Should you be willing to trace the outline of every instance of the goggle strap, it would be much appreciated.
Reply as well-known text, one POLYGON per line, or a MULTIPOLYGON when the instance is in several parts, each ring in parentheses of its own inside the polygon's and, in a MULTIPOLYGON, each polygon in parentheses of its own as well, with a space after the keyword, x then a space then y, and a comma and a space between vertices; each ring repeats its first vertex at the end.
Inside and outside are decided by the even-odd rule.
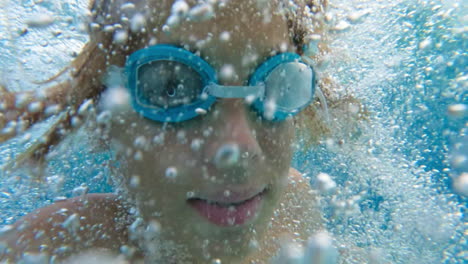
MULTIPOLYGON (((315 91, 318 98, 320 102, 322 107, 322 111, 324 112, 325 118, 327 122, 330 122, 330 120, 327 102, 326 98, 321 90, 319 85, 316 85, 315 87, 315 91)), ((305 63, 312 67, 313 64, 314 66, 314 63, 312 59, 306 55, 301 56, 301 58, 305 63)))
POLYGON ((306 63, 307 64, 312 67, 314 65, 315 65, 314 61, 309 57, 306 55, 302 55, 304 56, 301 56, 302 61, 306 63))
POLYGON ((323 111, 325 116, 326 122, 330 123, 330 119, 328 109, 327 101, 324 95, 319 86, 320 85, 316 85, 316 93, 318 98, 320 102, 322 107, 322 111, 323 111))
POLYGON ((265 85, 261 84, 253 86, 229 86, 219 85, 214 83, 210 83, 209 85, 205 87, 204 92, 212 96, 219 98, 246 98, 252 96, 256 98, 263 98, 265 91, 265 85))

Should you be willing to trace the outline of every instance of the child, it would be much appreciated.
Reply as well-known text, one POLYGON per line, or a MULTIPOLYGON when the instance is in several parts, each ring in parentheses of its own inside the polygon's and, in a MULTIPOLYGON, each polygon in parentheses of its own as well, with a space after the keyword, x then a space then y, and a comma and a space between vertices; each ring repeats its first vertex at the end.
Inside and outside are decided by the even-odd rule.
MULTIPOLYGON (((40 158, 72 127, 84 119, 91 99, 97 102, 100 113, 95 123, 100 137, 116 155, 113 177, 119 190, 118 194, 89 194, 56 203, 29 214, 15 224, 1 239, 5 246, 0 259, 14 262, 31 257, 42 257, 48 260, 70 260, 91 252, 122 256, 131 262, 204 263, 219 260, 226 263, 268 262, 277 252, 279 243, 283 238, 301 242, 321 228, 321 220, 307 182, 290 165, 295 134, 306 126, 313 131, 305 131, 316 139, 325 131, 314 111, 318 102, 315 96, 319 93, 311 60, 305 57, 307 43, 320 40, 325 1, 244 1, 96 0, 91 7, 90 41, 70 67, 71 79, 47 89, 40 95, 26 92, 22 94, 23 104, 14 104, 20 95, 3 91, 1 125, 9 120, 22 119, 25 127, 45 117, 48 111, 28 111, 28 105, 37 104, 43 109, 61 108, 66 110, 62 116, 61 123, 53 127, 46 142, 34 151, 35 158, 40 158)), ((14 136, 13 130, 3 134, 1 140, 14 136)))

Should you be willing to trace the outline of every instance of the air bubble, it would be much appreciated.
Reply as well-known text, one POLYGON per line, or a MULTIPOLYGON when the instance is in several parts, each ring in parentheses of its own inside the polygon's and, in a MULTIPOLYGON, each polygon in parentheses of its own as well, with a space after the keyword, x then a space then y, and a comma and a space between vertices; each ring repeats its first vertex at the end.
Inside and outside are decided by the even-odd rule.
POLYGON ((85 114, 92 108, 93 104, 93 100, 92 99, 88 99, 90 100, 87 100, 81 104, 77 112, 79 115, 83 115, 85 114))
POLYGON ((170 27, 167 25, 163 25, 162 30, 163 32, 168 33, 170 32, 170 27))
POLYGON ((457 168, 461 168, 465 166, 465 165, 468 161, 468 157, 464 155, 460 154, 452 157, 451 160, 453 167, 457 168))
POLYGON ((164 133, 160 133, 162 134, 156 135, 153 139, 153 143, 157 145, 162 145, 164 144, 164 140, 165 138, 164 133))
POLYGON ((168 167, 165 172, 165 177, 172 180, 176 178, 178 173, 177 168, 173 167, 168 167))
POLYGON ((108 110, 114 112, 120 111, 124 111, 130 109, 130 95, 127 89, 126 89, 122 86, 115 86, 108 89, 103 93, 100 101, 101 107, 104 110, 108 110))
POLYGON ((235 218, 228 217, 230 218, 227 219, 227 223, 229 226, 233 226, 235 223, 235 218))
POLYGON ((140 151, 136 151, 134 155, 134 160, 138 161, 142 161, 143 159, 143 153, 140 151))
POLYGON ((201 150, 200 149, 203 143, 203 140, 201 139, 193 139, 191 145, 191 149, 195 151, 201 150))
POLYGON ((207 20, 213 17, 214 16, 214 12, 213 8, 210 4, 204 3, 203 3, 193 7, 189 12, 188 15, 191 21, 202 21, 207 20))
POLYGON ((418 46, 420 50, 428 48, 432 42, 430 38, 428 38, 420 42, 418 46))
POLYGON ((333 263, 337 263, 336 258, 337 260, 337 254, 336 250, 332 244, 332 239, 328 233, 323 232, 319 232, 311 237, 308 242, 306 252, 305 251, 304 263, 324 264, 333 263))
POLYGON ((211 127, 206 128, 203 132, 203 136, 205 137, 209 137, 213 132, 213 128, 211 127))
POLYGON ((188 191, 186 194, 186 198, 189 199, 193 198, 195 195, 196 194, 192 191, 188 191))
POLYGON ((68 246, 62 246, 58 248, 58 250, 57 248, 55 252, 58 254, 63 255, 69 253, 71 250, 72 249, 68 246))
POLYGON ((351 25, 347 22, 343 20, 339 22, 338 22, 333 29, 336 31, 343 31, 348 29, 351 25))
POLYGON ((176 15, 172 15, 167 19, 166 24, 167 26, 172 27, 173 27, 179 24, 180 22, 180 17, 176 15))
POLYGON ((73 196, 82 196, 87 194, 89 190, 89 187, 85 184, 83 183, 81 186, 74 188, 72 192, 73 196))
POLYGON ((129 3, 125 3, 121 5, 120 9, 125 12, 129 12, 135 10, 135 4, 128 2, 129 3))
POLYGON ((73 116, 71 119, 71 126, 75 128, 81 125, 82 124, 82 120, 78 117, 77 116, 73 116))
POLYGON ((348 112, 352 114, 356 115, 358 114, 360 110, 360 106, 359 105, 354 103, 350 103, 349 105, 348 103, 348 112))
POLYGON ((245 97, 245 103, 249 105, 250 105, 254 102, 257 97, 258 96, 253 95, 249 95, 245 97))
POLYGON ((228 143, 221 146, 220 146, 215 155, 214 159, 214 163, 216 167, 221 168, 229 167, 234 165, 238 163, 240 159, 240 152, 239 147, 237 144, 233 143, 228 143))
POLYGON ((0 237, 5 236, 15 231, 13 230, 15 229, 13 225, 6 225, 1 227, 0 228, 0 237))
POLYGON ((161 231, 161 226, 159 222, 155 220, 150 220, 148 223, 148 224, 144 233, 144 237, 146 242, 150 242, 157 238, 161 231))
POLYGON ((203 92, 200 97, 203 101, 204 100, 208 99, 208 94, 205 92, 203 92))
POLYGON ((279 50, 280 48, 280 52, 284 53, 287 52, 288 48, 288 44, 286 42, 282 42, 280 45, 279 50))
POLYGON ((63 185, 65 181, 63 176, 61 175, 54 175, 46 177, 47 186, 53 190, 54 192, 58 192, 61 188, 63 185))
POLYGON ((40 13, 32 16, 24 22, 30 27, 35 27, 39 28, 42 27, 46 27, 50 25, 55 21, 54 17, 48 14, 40 13))
POLYGON ((222 66, 220 72, 220 80, 225 81, 231 81, 234 79, 235 79, 236 74, 233 65, 227 64, 226 64, 222 66))
POLYGON ((351 13, 353 14, 348 15, 348 19, 349 21, 354 23, 359 22, 363 19, 362 18, 366 16, 371 13, 371 11, 366 9, 367 10, 362 10, 355 12, 351 13))
POLYGON ((147 148, 147 140, 145 136, 138 136, 134 141, 133 145, 137 148, 139 149, 143 149, 147 148))
POLYGON ((207 112, 205 109, 201 108, 196 108, 195 111, 198 115, 205 115, 207 112))
POLYGON ((131 18, 130 23, 130 27, 131 31, 136 33, 142 31, 146 24, 146 20, 145 16, 140 13, 137 13, 131 18))
POLYGON ((124 245, 120 247, 120 252, 128 259, 132 258, 134 255, 136 251, 137 250, 133 247, 131 247, 127 245, 124 245))
POLYGON ((104 25, 103 31, 107 33, 111 33, 114 32, 115 29, 113 25, 106 25, 105 27, 104 25))
POLYGON ((467 110, 468 108, 466 104, 453 104, 448 107, 448 114, 453 117, 459 118, 463 117, 467 114, 467 110))
POLYGON ((3 191, 4 192, 0 192, 0 198, 2 198, 11 199, 12 197, 11 193, 3 191))
POLYGON ((189 9, 189 5, 183 0, 178 0, 172 5, 171 12, 173 15, 184 16, 188 13, 189 9))
POLYGON ((0 134, 5 135, 11 135, 16 134, 16 122, 14 121, 9 121, 6 126, 0 131, 0 134))
POLYGON ((50 263, 50 257, 48 254, 44 253, 38 253, 28 252, 24 252, 21 257, 21 261, 20 259, 19 263, 36 264, 43 264, 50 263))
POLYGON ((128 35, 126 31, 124 30, 119 30, 115 32, 113 37, 113 41, 115 44, 119 44, 121 45, 126 43, 128 38, 128 35))
POLYGON ((79 217, 79 215, 75 213, 75 214, 70 215, 61 225, 71 233, 75 235, 78 230, 80 226, 79 217))
POLYGON ((249 242, 249 248, 255 250, 259 249, 260 245, 258 241, 255 239, 251 239, 249 242))
POLYGON ((219 39, 223 42, 227 42, 229 41, 231 37, 230 34, 231 36, 230 32, 226 31, 224 31, 220 34, 219 39))
POLYGON ((454 179, 453 186, 456 191, 460 194, 464 196, 468 196, 468 173, 462 173, 461 175, 454 179))
POLYGON ((302 247, 297 243, 289 241, 283 241, 280 246, 280 249, 278 255, 273 259, 272 263, 275 264, 286 264, 307 263, 316 263, 311 261, 307 262, 303 262, 303 258, 304 254, 303 247, 302 247))
POLYGON ((45 235, 45 231, 43 230, 37 230, 37 231, 34 236, 34 239, 37 240, 44 236, 45 235))
POLYGON ((20 94, 16 96, 15 101, 15 107, 18 108, 22 108, 27 106, 27 104, 29 104, 31 100, 32 99, 30 95, 26 94, 20 94))
POLYGON ((112 113, 111 115, 110 111, 104 111, 100 113, 99 114, 96 118, 96 120, 97 124, 104 125, 108 124, 110 121, 112 117, 112 113))
POLYGON ((138 239, 141 237, 141 233, 144 231, 143 228, 143 223, 144 223, 142 218, 137 218, 129 227, 128 229, 129 233, 129 237, 133 240, 138 239))
POLYGON ((177 132, 176 136, 177 140, 180 144, 184 144, 187 143, 186 132, 182 130, 181 130, 177 132))
POLYGON ((54 203, 63 201, 67 200, 67 197, 65 196, 57 196, 53 198, 53 201, 54 203))
POLYGON ((28 112, 33 113, 37 113, 41 111, 42 111, 43 107, 43 106, 42 102, 33 102, 29 104, 28 108, 28 112))
POLYGON ((317 188, 323 193, 327 193, 333 191, 336 186, 336 184, 328 174, 324 173, 319 173, 317 176, 317 188))
POLYGON ((266 100, 265 105, 264 111, 263 115, 265 119, 269 120, 273 120, 274 116, 274 115, 276 111, 277 106, 275 101, 270 99, 271 100, 266 100))
POLYGON ((140 177, 137 175, 133 175, 130 179, 129 185, 131 186, 129 187, 136 188, 140 186, 140 177))
POLYGON ((158 44, 157 43, 157 39, 153 37, 149 40, 148 45, 151 46, 158 44))

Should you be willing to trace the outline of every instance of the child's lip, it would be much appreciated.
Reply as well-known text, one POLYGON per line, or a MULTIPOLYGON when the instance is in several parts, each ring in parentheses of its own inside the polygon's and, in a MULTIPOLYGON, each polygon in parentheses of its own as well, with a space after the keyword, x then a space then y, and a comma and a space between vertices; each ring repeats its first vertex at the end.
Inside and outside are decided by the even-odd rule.
MULTIPOLYGON (((257 215, 266 190, 265 187, 262 191, 251 194, 248 192, 239 192, 234 194, 235 198, 228 199, 215 196, 215 199, 211 200, 199 198, 192 198, 188 199, 188 203, 202 216, 212 223, 219 226, 225 227, 242 225, 252 219, 257 215)), ((221 197, 225 197, 223 194, 221 197)))
POLYGON ((241 203, 246 201, 266 191, 268 187, 264 186, 257 188, 245 188, 241 186, 234 187, 226 188, 224 190, 220 190, 208 192, 198 193, 195 194, 187 200, 196 200, 194 199, 204 200, 210 203, 217 203, 223 205, 228 205, 241 203))

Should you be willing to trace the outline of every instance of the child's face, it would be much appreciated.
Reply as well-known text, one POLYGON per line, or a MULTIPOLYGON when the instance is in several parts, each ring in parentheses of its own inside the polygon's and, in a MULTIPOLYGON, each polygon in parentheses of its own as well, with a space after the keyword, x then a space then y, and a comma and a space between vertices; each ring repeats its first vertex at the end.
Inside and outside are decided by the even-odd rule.
MULTIPOLYGON (((220 99, 204 116, 178 123, 163 124, 143 118, 133 111, 119 115, 111 130, 111 138, 121 146, 123 160, 122 171, 129 189, 136 198, 140 212, 145 220, 156 219, 161 225, 163 238, 188 246, 187 250, 196 257, 205 257, 227 259, 231 256, 243 254, 253 240, 266 228, 285 186, 291 159, 291 145, 294 133, 292 120, 277 122, 262 120, 249 108, 244 99, 220 99)), ((265 17, 259 11, 230 2, 228 6, 217 12, 215 18, 201 22, 184 22, 167 33, 159 31, 153 35, 159 43, 183 45, 191 51, 196 51, 219 72, 228 65, 234 70, 234 74, 221 77, 221 85, 244 85, 256 67, 275 52, 291 51, 294 47, 290 43, 286 21, 280 16, 273 14, 271 18, 265 17)))

